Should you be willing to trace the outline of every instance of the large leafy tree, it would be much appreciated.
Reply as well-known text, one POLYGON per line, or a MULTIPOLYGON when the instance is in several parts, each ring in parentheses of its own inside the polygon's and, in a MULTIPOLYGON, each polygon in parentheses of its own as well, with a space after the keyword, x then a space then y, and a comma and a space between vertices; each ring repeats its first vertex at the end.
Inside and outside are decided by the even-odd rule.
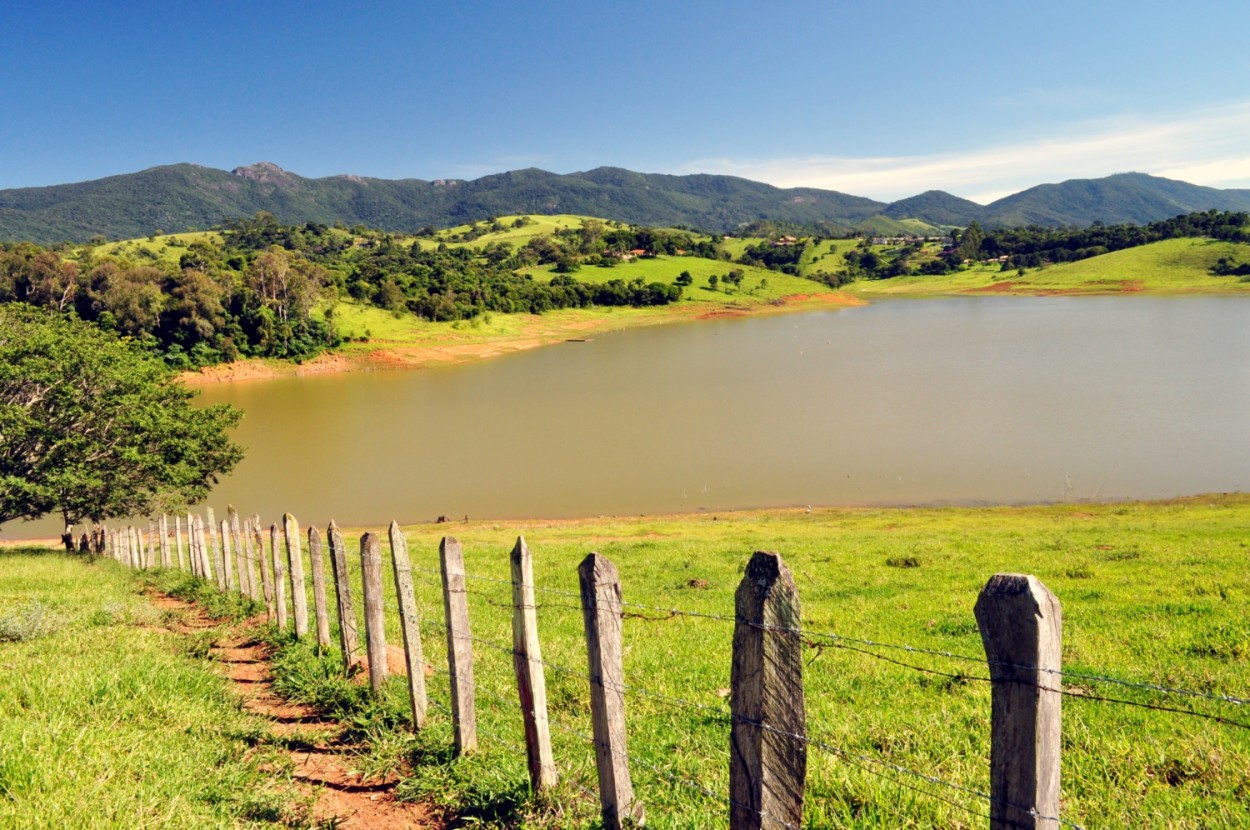
POLYGON ((204 497, 220 475, 230 471, 243 455, 227 434, 243 414, 229 406, 195 407, 190 404, 193 395, 161 364, 128 343, 72 317, 20 304, 0 306, 0 523, 59 512, 67 523, 144 514, 156 508, 193 502, 204 497))

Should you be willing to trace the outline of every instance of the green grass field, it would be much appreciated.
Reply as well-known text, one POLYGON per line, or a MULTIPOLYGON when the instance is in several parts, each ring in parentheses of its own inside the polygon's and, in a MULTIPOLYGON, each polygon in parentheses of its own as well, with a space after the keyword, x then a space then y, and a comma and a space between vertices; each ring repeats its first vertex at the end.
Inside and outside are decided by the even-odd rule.
MULTIPOLYGON (((372 703, 339 673, 340 659, 276 633, 278 689, 342 717, 372 749, 356 761, 364 772, 401 771, 400 796, 442 802, 476 827, 597 827, 584 646, 575 567, 589 551, 615 561, 623 583, 628 735, 634 786, 652 828, 726 826, 729 670, 734 592, 752 550, 779 551, 795 576, 803 607, 809 750, 805 828, 984 827, 988 776, 989 688, 972 607, 984 582, 995 572, 1032 572, 1061 599, 1064 618, 1063 820, 1085 827, 1245 828, 1250 781, 1250 718, 1242 705, 1095 680, 1109 678, 1245 699, 1250 693, 1250 574, 1246 567, 1250 496, 1210 496, 1168 502, 987 508, 773 510, 707 515, 411 526, 404 529, 413 565, 432 705, 426 731, 411 733, 403 678, 392 678, 380 703, 372 703), (560 787, 542 804, 529 798, 512 667, 508 551, 523 534, 535 558, 538 613, 560 787), (437 544, 446 533, 464 544, 474 645, 480 752, 453 759, 437 544)), ((290 818, 290 806, 245 747, 265 741, 196 654, 204 637, 179 645, 137 591, 142 581, 110 561, 9 553, 0 555, 0 635, 14 642, 0 642, 0 746, 22 748, 0 755, 0 825, 17 827, 264 826, 290 818), (69 772, 49 758, 73 757, 69 772)), ((401 643, 390 565, 384 563, 388 639, 401 643)), ((357 529, 347 533, 358 615, 361 610, 357 529)), ((167 589, 186 580, 172 573, 156 580, 167 589)))
POLYGON ((1250 259, 1250 245, 1199 239, 1173 239, 1111 253, 1085 260, 1028 270, 1021 276, 1014 270, 1003 272, 999 266, 978 266, 946 276, 920 276, 856 282, 851 289, 856 293, 868 297, 875 295, 934 295, 983 291, 996 293, 1037 294, 1057 293, 1086 294, 1137 292, 1160 294, 1196 293, 1237 293, 1250 290, 1250 284, 1235 277, 1214 277, 1208 272, 1221 256, 1242 260, 1250 259))
MULTIPOLYGON (((405 530, 415 569, 432 707, 429 728, 416 738, 405 730, 403 680, 393 678, 385 717, 372 713, 377 739, 372 764, 379 770, 415 763, 399 790, 409 797, 433 798, 488 826, 593 827, 596 815, 587 687, 576 566, 590 550, 607 555, 620 568, 627 613, 624 623, 629 744, 635 788, 653 827, 724 826, 726 812, 729 666, 734 592, 753 549, 781 552, 796 578, 811 646, 805 660, 809 737, 825 748, 810 750, 806 827, 984 827, 987 803, 964 790, 987 791, 989 688, 972 607, 985 580, 998 571, 1037 575, 1063 602, 1066 671, 1064 710, 1063 818, 1082 826, 1247 827, 1244 807, 1250 788, 1250 719, 1243 706, 1101 682, 1086 677, 1108 677, 1245 699, 1250 692, 1250 623, 1244 610, 1250 594, 1245 528, 1250 521, 1250 496, 1189 499, 1159 504, 1093 504, 977 509, 879 509, 749 512, 681 517, 417 526, 405 530), (538 610, 557 764, 563 777, 556 808, 527 802, 521 726, 512 678, 508 551, 521 533, 535 555, 538 610), (482 752, 460 761, 448 757, 451 740, 437 545, 444 532, 459 537, 466 551, 482 752), (1236 721, 1241 726, 1132 704, 1166 706, 1236 721), (970 661, 900 650, 896 645, 968 656, 970 661), (939 778, 940 786, 900 770, 939 778)), ((288 646, 289 690, 310 700, 335 701, 334 654, 320 664, 306 646, 288 646)), ((393 596, 387 595, 389 638, 400 642, 393 596)))
POLYGON ((108 559, 93 563, 59 554, 4 551, 0 553, 0 826, 11 828, 221 828, 298 826, 299 804, 259 768, 268 757, 255 746, 265 735, 261 723, 243 713, 221 678, 201 659, 214 630, 186 639, 165 629, 163 615, 141 594, 134 574, 108 559))
POLYGON ((105 257, 134 260, 142 264, 145 260, 156 264, 177 266, 188 245, 195 241, 204 240, 221 242, 221 233, 213 231, 202 231, 160 235, 108 243, 96 248, 94 254, 96 258, 105 257))

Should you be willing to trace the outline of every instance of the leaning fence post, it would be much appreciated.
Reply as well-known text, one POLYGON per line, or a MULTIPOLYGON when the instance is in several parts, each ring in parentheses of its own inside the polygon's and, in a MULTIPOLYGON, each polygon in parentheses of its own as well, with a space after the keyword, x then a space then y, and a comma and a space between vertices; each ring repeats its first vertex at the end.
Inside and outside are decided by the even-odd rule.
POLYGON ((777 553, 755 552, 736 591, 731 682, 730 828, 737 830, 779 826, 802 827, 807 749, 799 601, 793 577, 777 553))
POLYGON ((278 527, 276 523, 272 523, 270 527, 270 557, 272 561, 272 574, 276 613, 276 623, 279 629, 285 632, 287 625, 287 610, 284 579, 285 575, 285 569, 282 563, 281 550, 278 543, 278 527))
POLYGON ((411 567, 405 538, 397 523, 392 521, 388 530, 399 611, 407 665, 409 695, 415 729, 419 730, 425 727, 427 703, 424 670, 424 661, 419 619, 414 593, 411 567))
POLYGON ((445 537, 440 542, 440 568, 442 577, 455 751, 457 757, 477 749, 476 717, 475 713, 473 657, 462 548, 455 538, 445 537))
POLYGON ((230 591, 235 590, 237 584, 233 559, 233 554, 228 520, 224 519, 220 522, 219 528, 221 537, 225 590, 230 591))
POLYGON ((230 534, 236 558, 236 569, 240 592, 251 598, 252 592, 247 564, 246 552, 241 533, 239 513, 232 505, 228 505, 228 522, 230 534))
POLYGON ((162 567, 167 569, 171 567, 170 548, 168 536, 169 529, 168 524, 167 515, 162 513, 159 521, 160 557, 162 567))
POLYGON ((359 647, 358 638, 358 627, 350 585, 350 574, 347 559, 347 553, 341 533, 335 522, 331 519, 327 530, 328 542, 331 560, 331 570, 335 583, 336 605, 339 621, 339 638, 345 672, 351 669, 351 660, 359 647))
POLYGON ((196 529, 196 536, 201 568, 201 576, 207 580, 214 580, 214 563, 210 562, 210 557, 206 539, 205 522, 203 516, 197 514, 195 517, 196 529))
POLYGON ((227 586, 225 578, 225 569, 215 513, 211 507, 206 506, 205 511, 207 522, 208 539, 211 545, 212 566, 216 575, 216 581, 220 589, 224 591, 227 586))
POLYGON ((556 785, 557 781, 550 736, 545 687, 545 677, 538 637, 533 580, 532 557, 523 539, 519 537, 510 555, 513 590, 513 606, 514 664, 524 724, 530 780, 535 793, 539 794, 556 785))
POLYGON ((362 581, 364 597, 366 632, 366 643, 371 689, 375 695, 380 694, 388 674, 384 616, 380 545, 377 536, 367 532, 361 539, 362 581))
POLYGON ((1057 828, 1059 824, 1061 715, 1061 608, 1058 599, 1034 576, 999 573, 990 578, 973 608, 986 652, 991 680, 991 830, 1057 828))
POLYGON ((622 594, 617 568, 612 562, 596 553, 591 553, 581 563, 578 570, 588 655, 591 711, 603 822, 607 830, 619 830, 629 819, 640 825, 644 820, 643 804, 634 798, 627 757, 622 644, 622 594))
POLYGON ((249 589, 249 595, 252 600, 257 601, 263 600, 264 596, 261 586, 261 581, 257 571, 258 561, 263 567, 263 556, 257 557, 256 552, 258 548, 263 551, 263 546, 255 544, 258 537, 250 519, 246 519, 243 523, 242 532, 245 555, 245 563, 248 575, 249 589))
POLYGON ((276 614, 272 556, 266 556, 262 527, 258 519, 254 516, 251 521, 251 527, 256 549, 258 565, 260 570, 263 597, 266 607, 267 620, 276 622, 276 614))
POLYGON ((309 526, 308 531, 308 540, 310 564, 312 571, 312 578, 317 642, 320 649, 330 646, 330 637, 324 569, 324 562, 320 534, 314 526, 309 526))
POLYGON ((289 572, 293 610, 295 635, 298 640, 304 638, 308 632, 308 613, 302 551, 300 543, 298 524, 295 518, 287 512, 283 518, 283 528, 287 555, 289 562, 289 572))

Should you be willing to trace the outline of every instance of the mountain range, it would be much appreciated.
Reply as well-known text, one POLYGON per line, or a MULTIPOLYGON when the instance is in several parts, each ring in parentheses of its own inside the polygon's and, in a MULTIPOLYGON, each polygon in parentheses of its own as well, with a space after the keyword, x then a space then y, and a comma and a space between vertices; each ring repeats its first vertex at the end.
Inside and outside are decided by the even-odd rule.
POLYGON ((284 223, 346 223, 405 233, 513 214, 571 213, 652 226, 684 226, 726 233, 757 220, 881 229, 966 226, 974 220, 986 226, 1065 225, 1144 223, 1207 209, 1250 211, 1250 190, 1223 190, 1137 173, 1043 184, 983 205, 936 190, 889 203, 817 188, 781 188, 732 176, 646 174, 608 166, 566 175, 530 168, 472 179, 391 180, 345 175, 311 179, 264 162, 227 171, 183 163, 73 184, 0 190, 0 241, 85 242, 96 236, 115 239, 214 227, 230 219, 268 210, 284 223))

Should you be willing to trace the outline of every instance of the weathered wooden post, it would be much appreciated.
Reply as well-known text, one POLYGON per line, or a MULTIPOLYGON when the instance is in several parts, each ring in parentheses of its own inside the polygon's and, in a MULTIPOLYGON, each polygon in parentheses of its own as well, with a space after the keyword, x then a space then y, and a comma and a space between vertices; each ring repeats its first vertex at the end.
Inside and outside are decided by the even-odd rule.
POLYGON ((319 648, 327 648, 330 644, 330 634, 324 568, 324 560, 320 535, 315 526, 309 526, 308 531, 308 541, 314 600, 314 609, 317 641, 319 648))
POLYGON ((554 763, 550 735, 545 688, 545 676, 538 636, 533 580, 532 557, 523 539, 519 536, 510 556, 513 591, 513 606, 514 664, 523 719, 530 781, 536 795, 556 786, 558 778, 554 763))
POLYGON ((631 820, 636 824, 642 824, 645 817, 642 803, 634 799, 627 755, 622 640, 622 594, 617 568, 612 562, 592 552, 580 564, 578 571, 588 654, 591 712, 603 823, 606 830, 619 830, 631 820))
MULTIPOLYGON (((263 550, 263 546, 256 543, 257 533, 249 518, 243 522, 242 534, 246 552, 245 557, 249 588, 249 595, 253 601, 259 601, 265 598, 261 587, 261 580, 257 573, 258 558, 256 553, 258 549, 263 550)), ((259 557, 259 563, 263 572, 263 557, 259 557)))
POLYGON ((200 563, 201 577, 207 580, 214 580, 213 564, 209 552, 206 535, 204 518, 197 514, 195 518, 195 538, 197 551, 200 563))
POLYGON ((171 563, 170 548, 168 535, 169 533, 168 522, 166 514, 162 513, 159 522, 160 556, 161 566, 164 568, 171 568, 171 563))
POLYGON ((205 511, 206 517, 207 539, 212 548, 205 552, 211 554, 212 570, 215 575, 215 580, 220 590, 226 590, 225 570, 217 524, 213 509, 206 506, 205 511))
POLYGON ((350 670, 352 658, 359 648, 358 637, 358 625, 351 592, 350 577, 346 550, 342 536, 335 522, 331 519, 327 532, 331 563, 331 571, 335 584, 336 605, 339 621, 339 636, 345 672, 350 670))
MULTIPOLYGON (((183 540, 181 520, 181 515, 176 516, 176 542, 180 569, 184 570, 188 570, 188 562, 184 558, 183 540)), ((191 519, 191 513, 186 513, 187 521, 188 547, 190 547, 190 537, 193 525, 191 519)), ((193 552, 191 553, 189 565, 189 570, 194 574, 196 569, 193 552)))
POLYGON ((225 525, 233 550, 235 566, 235 576, 238 589, 241 595, 248 596, 247 564, 243 545, 240 537, 226 521, 225 525))
POLYGON ((202 577, 202 569, 198 557, 196 538, 196 525, 194 516, 189 512, 187 515, 187 533, 188 555, 189 567, 192 574, 197 577, 202 577))
POLYGON ((990 578, 978 599, 974 609, 987 657, 991 680, 991 830, 1022 828, 1026 830, 1050 830, 1059 827, 1061 715, 1061 609, 1059 601, 1036 577, 1016 574, 998 574, 990 578))
POLYGON ((443 590, 455 753, 459 756, 475 750, 477 746, 472 643, 468 610, 464 562, 460 544, 455 538, 445 537, 440 542, 440 567, 443 590))
POLYGON ((287 627, 287 609, 285 591, 285 570, 282 560, 281 549, 278 542, 278 525, 274 522, 270 527, 270 554, 272 562, 273 587, 275 599, 276 617, 276 623, 280 630, 285 631, 287 627))
POLYGON ((286 550, 289 563, 289 573, 293 610, 295 635, 298 640, 304 638, 308 632, 308 614, 303 559, 299 536, 299 528, 296 519, 287 512, 283 518, 283 528, 286 550))
POLYGON ((152 568, 156 568, 159 562, 158 551, 157 526, 156 522, 150 518, 146 541, 147 555, 146 557, 147 567, 152 568))
POLYGON ((396 522, 392 521, 388 530, 403 640, 407 664, 408 686, 414 726, 417 730, 425 728, 427 701, 425 682, 423 651, 413 584, 411 568, 405 536, 396 522))
POLYGON ((375 695, 381 692, 388 674, 384 616, 380 544, 377 536, 367 532, 361 539, 362 580, 364 597, 366 632, 366 645, 371 688, 375 695))
POLYGON ((233 505, 228 505, 227 511, 229 530, 236 559, 236 571, 240 592, 249 597, 253 594, 249 576, 245 546, 242 538, 239 514, 233 505))
POLYGON ((236 580, 231 539, 229 529, 228 520, 222 519, 219 526, 222 549, 222 558, 224 573, 225 590, 231 591, 236 589, 236 580))
POLYGON ((737 830, 782 826, 801 827, 807 755, 805 705, 802 675, 802 650, 800 606, 793 577, 777 553, 754 552, 735 595, 736 622, 734 631, 731 682, 730 828, 737 830))
POLYGON ((252 522, 252 531, 254 536, 258 561, 261 573, 262 587, 268 620, 276 622, 276 599, 274 590, 273 567, 272 557, 266 555, 262 527, 254 516, 252 522))

